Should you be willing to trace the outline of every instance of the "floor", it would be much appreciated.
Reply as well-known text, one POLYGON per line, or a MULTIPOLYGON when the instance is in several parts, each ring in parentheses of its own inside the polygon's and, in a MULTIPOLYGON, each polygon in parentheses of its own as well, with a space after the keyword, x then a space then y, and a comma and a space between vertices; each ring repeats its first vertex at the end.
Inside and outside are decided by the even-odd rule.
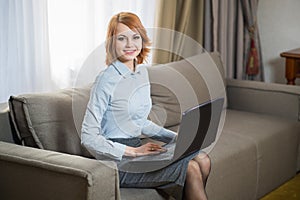
POLYGON ((268 194, 259 200, 300 200, 300 173, 298 173, 296 177, 295 177, 278 188, 272 192, 268 194))

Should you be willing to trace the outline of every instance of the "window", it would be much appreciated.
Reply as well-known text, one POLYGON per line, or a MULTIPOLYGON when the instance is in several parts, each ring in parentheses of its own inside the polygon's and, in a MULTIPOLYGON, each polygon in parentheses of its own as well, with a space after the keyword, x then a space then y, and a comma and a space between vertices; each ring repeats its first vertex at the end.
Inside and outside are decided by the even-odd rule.
POLYGON ((103 56, 99 57, 97 62, 99 70, 105 66, 104 45, 107 25, 112 15, 122 11, 129 11, 138 15, 141 19, 145 27, 153 27, 154 23, 155 9, 155 1, 141 0, 116 0, 112 1, 102 0, 50 0, 48 4, 49 36, 50 44, 50 51, 52 78, 59 87, 68 87, 74 84, 76 77, 89 55, 98 47, 103 51, 103 56))
MULTIPOLYGON (((136 13, 141 19, 145 27, 153 27, 154 23, 155 9, 155 1, 143 0, 114 0, 112 1, 104 0, 28 0, 24 1, 14 0, 2 0, 0 3, 0 68, 0 83, 1 87, 0 96, 0 102, 6 102, 10 95, 15 95, 34 92, 48 91, 59 88, 72 87, 79 71, 89 55, 104 44, 107 24, 112 15, 122 11, 128 11, 136 13)), ((98 68, 103 67, 100 60, 97 57, 98 68)), ((87 80, 91 82, 94 80, 87 80)))

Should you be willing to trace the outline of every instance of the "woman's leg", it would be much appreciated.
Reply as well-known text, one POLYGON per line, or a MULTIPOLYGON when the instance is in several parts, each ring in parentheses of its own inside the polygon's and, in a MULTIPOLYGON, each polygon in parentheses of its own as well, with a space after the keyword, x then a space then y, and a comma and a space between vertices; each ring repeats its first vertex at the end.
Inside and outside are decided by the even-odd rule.
POLYGON ((207 200, 207 198, 204 187, 203 175, 202 175, 200 167, 197 161, 193 160, 191 160, 188 165, 187 172, 186 180, 185 184, 184 199, 187 200, 191 199, 194 200, 207 200))
POLYGON ((202 152, 192 160, 195 160, 197 162, 200 168, 201 174, 202 174, 204 187, 206 186, 207 179, 210 173, 211 167, 211 162, 209 157, 206 153, 202 152))

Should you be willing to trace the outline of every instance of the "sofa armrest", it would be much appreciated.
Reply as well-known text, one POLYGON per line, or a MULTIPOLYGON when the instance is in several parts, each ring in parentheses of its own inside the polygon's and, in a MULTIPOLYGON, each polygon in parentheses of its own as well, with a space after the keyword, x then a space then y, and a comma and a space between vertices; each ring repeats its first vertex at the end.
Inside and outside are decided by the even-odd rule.
POLYGON ((106 161, 99 161, 87 158, 55 152, 38 149, 0 142, 0 187, 2 191, 0 194, 1 199, 56 199, 72 200, 83 199, 91 200, 102 199, 120 199, 119 185, 117 168, 114 162, 106 161))
POLYGON ((288 118, 293 120, 300 121, 300 111, 299 107, 300 103, 300 87, 296 86, 287 85, 272 83, 268 83, 262 82, 228 79, 226 80, 227 86, 228 109, 233 109, 246 111, 258 113, 276 115, 282 117, 288 118))
POLYGON ((13 138, 13 134, 12 133, 10 124, 9 113, 8 104, 6 103, 0 103, 0 125, 1 129, 0 140, 1 141, 12 143, 15 143, 13 138))

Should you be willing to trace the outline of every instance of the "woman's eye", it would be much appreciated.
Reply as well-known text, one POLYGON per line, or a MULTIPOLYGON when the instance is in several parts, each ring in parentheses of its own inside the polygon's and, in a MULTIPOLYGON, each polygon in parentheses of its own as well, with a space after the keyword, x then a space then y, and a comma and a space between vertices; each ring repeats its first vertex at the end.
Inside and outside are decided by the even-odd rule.
POLYGON ((137 40, 141 38, 141 36, 137 35, 133 37, 135 38, 133 39, 137 40))
POLYGON ((123 41, 124 39, 124 37, 119 37, 117 38, 119 41, 123 41))

